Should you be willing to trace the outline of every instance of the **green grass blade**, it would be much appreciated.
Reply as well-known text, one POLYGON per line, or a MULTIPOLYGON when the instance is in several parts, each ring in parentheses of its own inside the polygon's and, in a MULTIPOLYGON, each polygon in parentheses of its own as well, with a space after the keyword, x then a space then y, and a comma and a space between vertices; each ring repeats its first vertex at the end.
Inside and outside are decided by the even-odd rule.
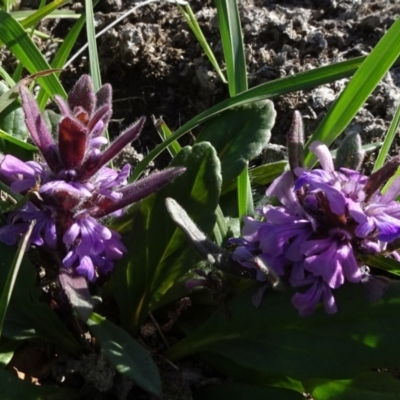
MULTIPOLYGON (((0 39, 6 44, 8 48, 20 61, 31 74, 41 71, 51 69, 46 60, 20 24, 16 21, 8 14, 1 10, 0 11, 0 39)), ((38 80, 45 90, 52 96, 56 94, 67 96, 57 77, 53 74, 44 77, 38 78, 38 80)))
POLYGON ((93 10, 94 6, 92 0, 85 0, 86 20, 86 27, 88 43, 89 58, 90 74, 92 78, 95 91, 99 90, 101 86, 101 77, 99 63, 99 59, 97 50, 96 35, 94 24, 94 14, 93 10))
POLYGON ((3 0, 3 2, 2 2, 4 5, 4 10, 8 13, 10 13, 13 7, 13 5, 18 1, 16 0, 3 0))
POLYGON ((15 144, 20 147, 32 152, 36 152, 38 151, 37 147, 21 140, 7 133, 0 129, 0 138, 8 141, 15 144))
MULTIPOLYGON (((62 68, 68 58, 85 23, 86 19, 86 15, 82 14, 80 18, 76 22, 73 26, 68 33, 59 49, 58 49, 52 62, 51 63, 51 68, 62 68)), ((42 88, 39 93, 37 99, 38 104, 40 109, 43 110, 47 103, 49 96, 47 92, 42 88)), ((57 77, 59 74, 57 72, 57 77)))
POLYGON ((176 140, 199 125, 222 112, 236 106, 274 97, 300 90, 308 90, 324 84, 348 77, 355 73, 366 57, 359 57, 350 60, 304 72, 265 83, 250 89, 231 98, 225 100, 208 109, 195 117, 176 130, 173 135, 164 142, 151 151, 136 167, 130 179, 133 181, 139 177, 147 167, 149 163, 155 159, 172 141, 176 140))
MULTIPOLYGON (((55 10, 48 14, 47 14, 42 18, 39 20, 50 19, 58 19, 56 18, 65 19, 78 19, 81 15, 71 10, 55 10)), ((15 11, 10 13, 15 20, 19 21, 19 22, 31 17, 33 15, 38 11, 28 10, 23 10, 21 11, 15 11)), ((54 5, 51 6, 54 7, 54 5)))
POLYGON ((0 75, 10 88, 16 84, 12 77, 8 74, 6 70, 0 65, 0 75))
MULTIPOLYGON (((400 17, 393 24, 367 57, 339 97, 332 106, 312 136, 306 144, 306 148, 315 140, 320 140, 329 146, 345 129, 380 81, 400 55, 400 17)), ((310 168, 316 163, 316 157, 306 149, 305 161, 306 166, 310 168)))
POLYGON ((252 196, 248 170, 247 166, 244 171, 245 173, 242 172, 237 179, 238 188, 237 192, 238 198, 238 209, 239 217, 242 224, 242 217, 246 215, 250 215, 254 213, 252 196))
MULTIPOLYGON (((152 115, 152 120, 153 124, 157 131, 163 142, 173 134, 167 125, 163 120, 161 117, 157 119, 153 116, 152 115)), ((171 156, 174 157, 179 153, 182 148, 178 142, 179 141, 173 141, 169 147, 168 145, 168 150, 171 156)))
POLYGON ((231 97, 248 89, 247 80, 246 63, 242 35, 238 6, 236 0, 216 0, 217 11, 223 49, 227 72, 229 92, 231 97))
POLYGON ((400 122, 400 104, 399 104, 390 126, 387 133, 383 144, 381 149, 379 153, 373 169, 373 172, 377 170, 383 166, 388 155, 390 148, 392 144, 397 130, 400 122))
POLYGON ((36 221, 35 220, 30 223, 28 230, 21 240, 13 262, 9 272, 7 278, 3 291, 0 298, 0 337, 1 337, 4 321, 8 306, 10 300, 20 266, 26 251, 33 228, 36 221))
POLYGON ((72 0, 54 0, 54 1, 43 7, 38 10, 26 18, 22 21, 21 22, 22 27, 27 28, 33 26, 45 18, 58 8, 70 2, 72 0))
MULTIPOLYGON (((248 88, 246 63, 240 18, 237 1, 235 0, 217 0, 216 2, 220 31, 227 71, 229 92, 231 97, 247 90, 248 88)), ((252 197, 249 182, 248 169, 247 166, 237 179, 238 203, 238 213, 240 221, 244 215, 250 214, 253 207, 252 197)))
POLYGON ((226 79, 223 73, 220 68, 218 63, 203 33, 189 4, 187 4, 184 8, 177 3, 178 8, 185 19, 188 25, 197 39, 199 43, 202 47, 208 58, 210 62, 214 68, 217 74, 223 83, 227 83, 226 79))
POLYGON ((219 205, 218 205, 215 212, 217 220, 213 230, 215 242, 220 246, 224 245, 223 244, 223 241, 226 237, 228 233, 228 227, 223 213, 222 210, 219 205))

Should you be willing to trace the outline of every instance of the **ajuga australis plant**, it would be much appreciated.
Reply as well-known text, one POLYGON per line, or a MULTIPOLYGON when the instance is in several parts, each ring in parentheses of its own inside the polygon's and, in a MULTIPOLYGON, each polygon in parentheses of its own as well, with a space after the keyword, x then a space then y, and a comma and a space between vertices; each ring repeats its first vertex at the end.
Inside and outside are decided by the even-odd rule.
POLYGON ((35 100, 26 87, 22 86, 20 91, 26 124, 34 142, 41 152, 42 160, 24 162, 11 155, 0 156, 0 179, 11 187, 12 191, 28 196, 28 200, 18 209, 9 213, 6 225, 0 228, 0 241, 10 245, 14 244, 22 233, 26 232, 30 221, 37 220, 30 239, 32 244, 56 251, 62 256, 62 267, 73 271, 92 282, 98 274, 111 272, 114 260, 120 258, 126 250, 118 233, 110 229, 101 222, 103 217, 120 215, 124 207, 147 196, 160 188, 177 176, 184 172, 184 168, 170 168, 154 174, 138 182, 127 184, 131 166, 126 164, 118 172, 106 166, 125 146, 138 137, 146 119, 142 118, 125 130, 114 142, 104 149, 109 141, 103 136, 112 113, 111 96, 111 86, 107 83, 95 94, 91 79, 88 75, 83 75, 69 93, 67 103, 61 97, 56 97, 62 116, 58 126, 58 137, 55 141, 41 115, 35 100))
POLYGON ((347 281, 355 283, 362 281, 368 271, 359 260, 359 255, 370 255, 384 252, 399 260, 400 256, 397 251, 391 251, 387 245, 400 237, 400 205, 395 199, 400 193, 400 178, 396 179, 384 194, 379 190, 395 172, 400 163, 400 156, 395 157, 379 170, 369 176, 364 175, 356 170, 343 167, 335 168, 331 155, 326 145, 318 141, 311 143, 310 150, 318 157, 321 168, 310 170, 303 168, 302 163, 303 133, 300 113, 296 113, 288 138, 289 161, 291 170, 283 174, 272 183, 266 192, 268 197, 275 197, 281 205, 267 204, 258 210, 258 218, 246 217, 242 233, 243 239, 235 240, 239 245, 234 252, 233 258, 248 269, 255 271, 255 278, 265 282, 266 276, 254 265, 254 256, 258 257, 275 271, 277 275, 286 278, 292 287, 302 289, 292 297, 292 302, 302 316, 313 312, 317 304, 322 301, 327 313, 335 313, 337 309, 333 292, 347 281))

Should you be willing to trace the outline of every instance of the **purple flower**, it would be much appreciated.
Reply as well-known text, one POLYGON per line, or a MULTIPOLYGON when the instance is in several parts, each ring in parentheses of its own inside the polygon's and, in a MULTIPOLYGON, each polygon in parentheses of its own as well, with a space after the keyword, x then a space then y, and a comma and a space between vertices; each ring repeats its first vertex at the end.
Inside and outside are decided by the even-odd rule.
POLYGON ((126 250, 124 246, 120 241, 120 236, 101 224, 92 217, 85 215, 78 215, 75 219, 71 226, 68 228, 63 237, 63 241, 67 247, 68 252, 63 260, 63 266, 70 267, 76 264, 76 270, 79 274, 83 275, 90 281, 94 280, 95 276, 95 269, 93 261, 95 260, 98 268, 103 272, 109 272, 111 265, 105 261, 112 261, 121 257, 126 250))
POLYGON ((111 271, 114 260, 120 258, 126 250, 118 233, 109 229, 100 222, 99 218, 110 215, 120 215, 124 208, 158 190, 170 181, 184 172, 185 168, 172 168, 153 174, 146 178, 131 184, 127 184, 130 171, 130 165, 123 166, 119 172, 106 166, 125 146, 138 137, 145 121, 144 117, 128 128, 111 144, 103 150, 108 141, 103 135, 112 114, 111 99, 111 86, 106 84, 95 94, 90 76, 84 75, 79 80, 69 94, 67 102, 59 97, 56 98, 62 115, 58 128, 58 140, 55 141, 45 124, 35 100, 25 86, 21 86, 20 93, 25 114, 25 121, 34 142, 42 154, 44 163, 30 161, 25 163, 10 154, 0 159, 0 179, 16 192, 28 196, 28 201, 24 206, 8 215, 7 224, 0 229, 0 240, 10 245, 15 244, 21 234, 25 233, 31 220, 36 220, 31 239, 31 244, 57 250, 62 254, 64 267, 71 268, 91 281, 95 279, 98 272, 107 273, 111 271))
POLYGON ((8 224, 0 228, 0 241, 13 246, 18 240, 21 234, 25 233, 28 228, 30 221, 37 220, 31 235, 30 242, 39 246, 45 245, 49 248, 53 249, 56 245, 56 231, 54 215, 50 208, 44 208, 41 210, 35 207, 32 203, 28 202, 17 211, 9 214, 7 220, 8 224))
POLYGON ((385 251, 387 244, 400 237, 400 204, 394 200, 400 194, 400 180, 396 180, 385 194, 381 194, 378 190, 394 170, 394 162, 368 177, 356 171, 344 168, 335 171, 331 155, 327 147, 318 141, 309 146, 319 159, 322 169, 309 170, 295 166, 293 171, 285 173, 271 184, 267 191, 267 195, 276 197, 282 206, 267 205, 259 211, 259 221, 248 217, 244 221, 243 235, 244 239, 236 249, 232 257, 249 270, 257 271, 257 280, 264 281, 253 261, 254 256, 260 257, 282 277, 287 279, 292 286, 298 288, 305 287, 305 290, 294 295, 292 302, 301 315, 310 315, 321 300, 327 313, 337 312, 333 292, 347 281, 357 283, 361 281, 362 275, 356 254, 372 254, 385 251))

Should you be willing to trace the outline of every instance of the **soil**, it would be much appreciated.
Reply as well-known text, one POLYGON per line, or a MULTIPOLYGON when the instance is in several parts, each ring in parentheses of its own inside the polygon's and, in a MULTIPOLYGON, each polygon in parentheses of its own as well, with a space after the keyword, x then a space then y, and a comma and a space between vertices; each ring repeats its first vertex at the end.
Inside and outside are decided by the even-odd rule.
MULTIPOLYGON (((143 115, 148 118, 141 137, 134 145, 139 154, 145 154, 160 141, 150 117, 162 117, 172 131, 204 110, 228 97, 227 87, 219 79, 197 41, 175 5, 163 2, 147 5, 139 9, 98 39, 98 47, 102 80, 113 85, 113 119, 110 125, 111 136, 115 135, 143 115)), ((292 74, 368 54, 400 14, 400 1, 336 0, 239 0, 250 87, 292 74)), ((298 109, 303 115, 306 134, 311 134, 349 79, 342 80, 307 91, 297 92, 273 99, 278 114, 267 156, 278 158, 284 156, 285 134, 289 127, 293 110, 298 109)), ((393 117, 400 98, 400 67, 391 69, 344 133, 358 132, 362 135, 364 144, 381 141, 393 117)), ((203 31, 219 63, 223 66, 223 57, 216 12, 213 2, 208 0, 191 0, 190 4, 203 31)), ((130 0, 100 0, 95 10, 96 30, 101 30, 139 2, 130 0)), ((36 40, 45 55, 50 59, 62 39, 75 21, 69 20, 47 20, 38 28, 50 35, 50 40, 36 40)), ((68 91, 80 75, 88 72, 88 54, 83 54, 62 73, 61 79, 68 91)), ((6 51, 1 50, 0 61, 9 72, 13 72, 14 60, 6 51)), ((203 375, 197 371, 200 367, 191 365, 189 369, 194 370, 192 378, 178 378, 185 380, 187 386, 203 375)), ((72 54, 87 42, 83 31, 74 48, 72 54)), ((166 153, 156 161, 156 167, 163 167, 169 159, 166 153)), ((78 12, 83 10, 84 2, 73 2, 72 8, 78 12)), ((35 1, 21 2, 22 9, 36 7, 35 1)), ((177 373, 170 364, 164 373, 169 377, 177 373)), ((398 139, 391 153, 397 155, 400 144, 398 139)), ((190 143, 193 137, 189 135, 182 139, 182 144, 190 143)), ((190 391, 175 398, 191 398, 190 391)), ((366 168, 374 161, 373 153, 366 168)), ((116 398, 127 398, 119 394, 116 398)))

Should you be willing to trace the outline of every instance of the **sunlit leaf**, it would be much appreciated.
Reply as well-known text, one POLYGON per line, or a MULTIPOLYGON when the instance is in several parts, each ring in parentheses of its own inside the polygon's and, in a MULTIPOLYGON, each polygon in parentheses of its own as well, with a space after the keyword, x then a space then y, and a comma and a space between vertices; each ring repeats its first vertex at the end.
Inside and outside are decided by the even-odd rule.
POLYGON ((93 313, 87 323, 102 351, 112 366, 119 372, 145 390, 159 397, 161 396, 161 380, 157 368, 148 352, 141 346, 124 330, 97 314, 93 313))
POLYGON ((315 400, 376 400, 398 400, 400 389, 400 381, 387 372, 365 372, 351 379, 339 380, 311 380, 306 384, 307 390, 315 400))
POLYGON ((209 121, 197 137, 196 142, 208 141, 214 146, 220 159, 223 181, 227 182, 237 177, 245 167, 249 161, 258 156, 268 143, 271 135, 271 130, 275 121, 276 113, 272 102, 268 100, 264 100, 252 104, 240 106, 225 112, 209 121))

